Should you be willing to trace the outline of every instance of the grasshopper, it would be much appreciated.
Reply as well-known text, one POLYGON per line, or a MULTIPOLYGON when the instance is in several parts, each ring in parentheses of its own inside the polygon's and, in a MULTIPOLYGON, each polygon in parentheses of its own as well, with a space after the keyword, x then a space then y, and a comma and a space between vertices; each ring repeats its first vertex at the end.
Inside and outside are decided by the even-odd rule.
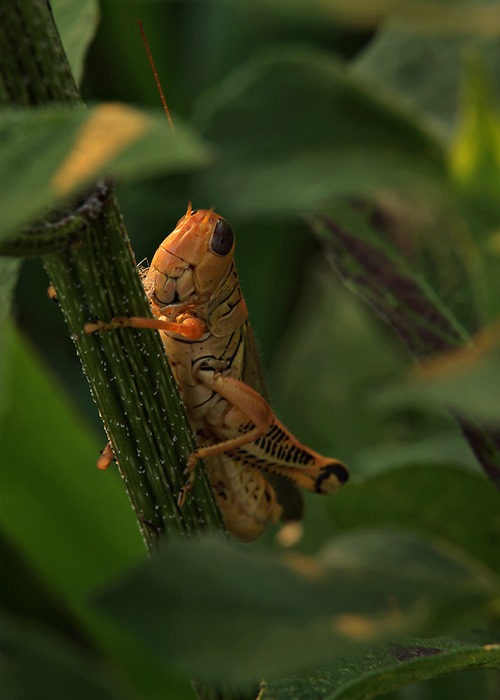
MULTIPOLYGON (((193 211, 190 206, 174 230, 160 245, 142 279, 155 318, 116 318, 108 323, 99 321, 85 325, 86 332, 104 331, 119 327, 153 328, 160 331, 170 366, 180 391, 198 446, 187 461, 188 482, 180 495, 181 504, 192 483, 197 460, 204 460, 211 485, 228 531, 238 539, 249 541, 259 536, 269 522, 275 523, 280 519, 297 519, 301 517, 301 502, 296 486, 321 494, 334 493, 348 478, 348 471, 340 461, 322 456, 298 441, 278 420, 264 396, 262 375, 246 306, 239 284, 234 261, 234 234, 228 222, 212 210, 193 211)), ((101 468, 108 465, 113 454, 108 446, 100 459, 101 468)))

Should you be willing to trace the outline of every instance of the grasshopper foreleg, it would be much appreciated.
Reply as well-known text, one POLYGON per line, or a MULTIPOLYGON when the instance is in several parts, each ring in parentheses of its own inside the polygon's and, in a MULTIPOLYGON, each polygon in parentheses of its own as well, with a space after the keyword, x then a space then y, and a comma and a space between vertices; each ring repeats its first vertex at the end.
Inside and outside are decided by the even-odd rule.
MULTIPOLYGON (((206 331, 206 324, 201 320, 189 314, 180 314, 174 322, 165 319, 132 317, 116 317, 108 322, 97 320, 93 322, 89 322, 84 325, 84 331, 89 334, 100 332, 105 332, 120 328, 131 328, 161 330, 171 331, 176 332, 190 339, 197 339, 203 336, 206 331)), ((102 452, 97 462, 97 467, 101 470, 106 470, 111 463, 115 458, 113 450, 109 442, 102 452)))
POLYGON ((84 331, 89 334, 100 332, 105 332, 120 328, 153 329, 179 333, 189 339, 194 340, 199 339, 206 331, 206 324, 200 319, 189 314, 182 314, 173 321, 161 318, 121 317, 116 317, 108 322, 97 320, 93 322, 89 322, 84 325, 84 331))

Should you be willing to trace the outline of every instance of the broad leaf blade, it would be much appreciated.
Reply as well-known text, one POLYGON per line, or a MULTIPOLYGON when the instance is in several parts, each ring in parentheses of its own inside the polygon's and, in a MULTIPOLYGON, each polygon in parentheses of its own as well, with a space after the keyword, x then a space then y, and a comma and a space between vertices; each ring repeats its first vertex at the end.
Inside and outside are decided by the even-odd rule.
POLYGON ((432 629, 440 624, 458 625, 466 609, 468 621, 481 619, 481 607, 494 591, 494 580, 485 569, 440 548, 430 541, 392 533, 367 533, 338 538, 320 558, 304 557, 279 558, 239 552, 220 542, 175 543, 99 598, 99 606, 150 648, 151 652, 178 668, 200 677, 227 683, 246 683, 326 661, 360 645, 397 637, 416 630, 432 629))
POLYGON ((477 643, 453 639, 438 638, 409 640, 386 647, 375 647, 356 660, 345 658, 323 668, 307 673, 294 675, 281 680, 266 683, 262 696, 263 700, 287 700, 291 697, 299 697, 305 700, 366 700, 411 684, 426 680, 450 672, 481 668, 496 669, 500 668, 500 644, 477 643))
POLYGON ((211 199, 216 195, 224 210, 246 215, 255 213, 286 217, 325 205, 337 196, 371 192, 385 186, 409 188, 440 187, 444 177, 444 153, 439 143, 407 114, 397 103, 386 100, 349 74, 344 65, 327 54, 309 49, 296 48, 263 52, 206 95, 199 111, 198 121, 207 137, 219 147, 220 156, 214 167, 204 174, 202 183, 211 199))
POLYGON ((97 29, 99 10, 97 0, 52 0, 51 4, 62 42, 76 82, 80 84, 84 70, 85 55, 97 29))
POLYGON ((59 107, 7 110, 0 115, 0 205, 2 209, 1 234, 6 235, 46 212, 62 200, 90 185, 101 176, 130 180, 161 172, 173 172, 198 167, 207 161, 208 151, 193 133, 179 125, 175 135, 171 134, 162 116, 111 103, 94 106, 88 110, 59 107))
MULTIPOLYGON (((379 405, 387 407, 391 406, 418 405, 436 409, 446 407, 459 414, 495 427, 500 421, 500 407, 498 399, 500 388, 500 350, 494 337, 492 347, 480 349, 481 339, 478 337, 476 346, 438 356, 412 372, 402 381, 382 391, 378 401, 379 405)), ((487 335, 493 337, 491 333, 486 332, 483 337, 487 335)))
MULTIPOLYGON (((434 123, 445 138, 449 139, 456 123, 459 107, 464 59, 468 52, 479 54, 492 75, 497 75, 500 55, 497 39, 493 37, 480 37, 472 32, 456 33, 445 31, 426 32, 424 28, 402 22, 388 24, 379 30, 363 52, 354 60, 353 69, 355 73, 368 79, 372 84, 379 85, 398 95, 421 117, 434 123)), ((462 13, 466 21, 470 20, 470 13, 462 13)))
POLYGON ((333 263, 346 283, 354 289, 357 294, 367 301, 404 341, 412 355, 418 357, 431 354, 460 345, 467 340, 467 335, 430 287, 412 271, 377 242, 369 240, 365 236, 346 230, 329 216, 318 215, 310 219, 314 230, 324 241, 333 263))
POLYGON ((0 667, 0 682, 3 697, 10 700, 51 700, 56 697, 70 697, 76 700, 84 700, 91 697, 95 700, 132 700, 136 696, 125 678, 116 674, 116 670, 105 666, 99 658, 90 652, 68 642, 67 638, 58 635, 46 628, 28 624, 16 618, 2 614, 2 623, 0 627, 0 644, 2 648, 2 663, 0 667))
POLYGON ((116 473, 100 474, 94 465, 101 445, 88 431, 19 335, 8 326, 9 371, 2 386, 3 410, 0 416, 0 526, 29 562, 36 565, 46 581, 51 582, 55 590, 69 599, 80 600, 83 593, 144 555, 144 549, 128 503, 116 473))
POLYGON ((442 539, 482 561, 492 569, 498 570, 500 566, 498 551, 500 497, 483 477, 452 466, 420 463, 416 460, 412 466, 393 468, 351 484, 339 499, 332 499, 326 506, 337 531, 352 531, 372 527, 387 527, 407 529, 416 532, 431 534, 442 539))

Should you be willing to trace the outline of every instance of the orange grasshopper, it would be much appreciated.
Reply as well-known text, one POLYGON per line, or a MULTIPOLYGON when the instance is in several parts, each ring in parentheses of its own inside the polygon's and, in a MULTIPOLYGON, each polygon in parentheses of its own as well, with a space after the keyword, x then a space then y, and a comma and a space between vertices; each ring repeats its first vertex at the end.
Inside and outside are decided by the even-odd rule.
MULTIPOLYGON (((211 485, 228 531, 237 538, 249 541, 259 536, 269 522, 275 523, 283 515, 287 520, 301 517, 301 501, 294 486, 324 494, 334 493, 348 478, 348 471, 340 461, 324 457, 299 442, 277 419, 263 395, 261 374, 246 305, 241 292, 234 263, 234 234, 227 221, 211 210, 193 211, 190 206, 174 230, 160 245, 143 280, 154 318, 116 318, 108 323, 100 321, 86 324, 86 332, 105 331, 120 327, 152 328, 160 331, 172 372, 177 383, 199 446, 190 456, 186 468, 189 478, 180 498, 181 503, 192 484, 196 462, 203 458, 211 485)), ((101 468, 108 465, 113 453, 108 447, 100 461, 101 468)))
MULTIPOLYGON (((189 459, 185 468, 190 477, 178 498, 181 505, 192 484, 197 461, 203 459, 227 529, 234 537, 249 541, 259 536, 269 522, 276 523, 280 517, 286 520, 299 520, 302 516, 302 500, 296 485, 323 494, 334 493, 348 478, 348 471, 340 461, 323 457, 294 438, 278 420, 264 397, 265 389, 252 330, 249 324, 247 308, 240 289, 234 262, 234 234, 228 222, 211 210, 193 211, 190 206, 174 230, 161 244, 142 279, 155 319, 115 318, 110 323, 98 322, 85 324, 86 332, 104 331, 119 327, 153 328, 160 331, 172 372, 177 383, 199 446, 189 459)), ((171 128, 173 124, 142 24, 137 20, 164 110, 171 128)), ((98 462, 100 468, 105 469, 113 459, 113 449, 108 444, 98 462)))

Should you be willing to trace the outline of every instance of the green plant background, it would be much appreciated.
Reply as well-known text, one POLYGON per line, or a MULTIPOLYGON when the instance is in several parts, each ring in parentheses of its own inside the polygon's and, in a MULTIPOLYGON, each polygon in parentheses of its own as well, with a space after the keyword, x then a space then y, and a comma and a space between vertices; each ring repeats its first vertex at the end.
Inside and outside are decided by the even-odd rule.
MULTIPOLYGON (((349 464, 353 479, 337 497, 308 497, 304 535, 294 560, 276 551, 272 532, 263 543, 233 553, 209 541, 187 550, 176 542, 150 565, 125 493, 115 472, 100 474, 93 465, 105 437, 58 308, 46 298, 47 279, 39 260, 24 260, 14 293, 11 322, 5 322, 0 349, 0 543, 6 564, 1 578, 6 610, 2 640, 9 662, 1 679, 11 697, 49 697, 61 689, 78 697, 193 697, 189 677, 244 687, 266 677, 263 698, 453 698, 498 697, 498 637, 499 501, 444 405, 495 426, 500 418, 500 365, 496 347, 457 374, 420 384, 408 373, 411 363, 400 340, 339 280, 320 236, 314 235, 307 221, 318 210, 349 224, 380 216, 385 248, 427 283, 465 337, 497 319, 499 293, 499 123, 494 84, 500 57, 497 4, 430 3, 430 14, 396 1, 387 15, 377 3, 356 2, 340 16, 322 2, 133 2, 106 0, 96 4, 58 0, 53 9, 86 102, 119 101, 159 111, 159 100, 135 19, 142 19, 177 127, 186 122, 193 132, 181 165, 161 161, 160 143, 143 145, 144 166, 131 160, 116 168, 118 196, 137 261, 150 257, 191 201, 196 208, 212 207, 231 221, 237 235, 237 264, 277 415, 302 441, 349 464), (361 648, 345 613, 365 622, 361 648), (323 574, 304 578, 300 563, 319 568, 323 574)), ((18 142, 5 149, 0 180, 13 186, 8 162, 18 142)), ((1 259, 6 300, 16 263, 1 259)), ((1 205, 13 220, 19 213, 5 195, 1 205)), ((20 200, 27 197, 21 169, 15 184, 20 200)), ((47 178, 40 142, 33 158, 40 156, 39 177, 47 178)))

